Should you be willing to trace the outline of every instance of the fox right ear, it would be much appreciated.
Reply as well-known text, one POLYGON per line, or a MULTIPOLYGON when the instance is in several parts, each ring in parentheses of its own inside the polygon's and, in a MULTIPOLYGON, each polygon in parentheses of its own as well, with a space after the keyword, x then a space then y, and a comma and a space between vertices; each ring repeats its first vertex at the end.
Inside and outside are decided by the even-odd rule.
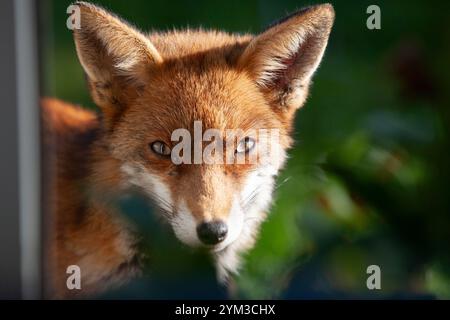
POLYGON ((137 93, 137 89, 145 83, 148 68, 155 64, 161 63, 162 59, 157 50, 148 38, 115 16, 98 7, 86 2, 77 2, 73 5, 79 6, 81 19, 80 28, 73 30, 77 53, 81 64, 87 76, 92 97, 94 101, 101 109, 105 116, 105 120, 111 120, 137 93))
POLYGON ((334 20, 334 11, 332 5, 324 4, 310 7, 296 12, 268 28, 264 32, 252 39, 238 60, 238 66, 248 71, 256 83, 267 95, 273 105, 284 114, 292 115, 305 101, 312 76, 319 64, 323 55, 334 20))

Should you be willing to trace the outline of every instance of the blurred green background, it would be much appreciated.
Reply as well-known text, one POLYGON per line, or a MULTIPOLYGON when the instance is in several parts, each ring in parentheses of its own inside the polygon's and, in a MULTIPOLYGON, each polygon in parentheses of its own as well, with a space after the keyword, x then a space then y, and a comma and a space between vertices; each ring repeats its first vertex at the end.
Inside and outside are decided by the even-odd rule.
MULTIPOLYGON (((381 30, 368 30, 366 26, 366 9, 373 1, 332 1, 336 11, 336 21, 325 57, 315 77, 309 101, 296 117, 295 144, 287 167, 279 178, 275 201, 269 218, 264 225, 257 245, 246 257, 242 271, 228 291, 215 285, 214 272, 207 256, 183 246, 173 239, 169 228, 160 226, 149 213, 146 202, 139 199, 129 199, 123 202, 125 209, 143 230, 143 249, 149 256, 147 276, 123 290, 111 293, 106 297, 179 298, 396 298, 450 298, 450 24, 450 1, 376 1, 381 9, 381 30), (382 273, 382 290, 368 290, 366 286, 366 268, 373 264, 379 265, 382 273)), ((233 32, 257 32, 274 20, 296 9, 317 2, 264 0, 234 1, 187 0, 157 1, 96 1, 144 30, 164 30, 189 26, 221 29, 233 32)), ((72 1, 41 1, 43 95, 56 97, 93 108, 76 55, 71 33, 66 27, 66 8, 72 1)))

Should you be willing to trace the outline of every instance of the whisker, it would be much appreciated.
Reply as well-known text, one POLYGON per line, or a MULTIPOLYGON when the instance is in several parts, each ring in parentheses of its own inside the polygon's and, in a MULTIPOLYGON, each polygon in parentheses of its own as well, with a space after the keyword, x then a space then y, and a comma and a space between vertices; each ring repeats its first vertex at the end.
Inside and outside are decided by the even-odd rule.
POLYGON ((251 192, 247 198, 243 199, 242 204, 242 208, 243 206, 244 210, 248 210, 249 208, 254 202, 260 191, 262 186, 260 185, 259 185, 251 192))
POLYGON ((278 189, 280 187, 292 178, 292 176, 290 176, 286 178, 281 182, 277 185, 276 184, 275 189, 278 189))
POLYGON ((156 204, 158 208, 164 215, 166 217, 170 219, 173 215, 173 205, 153 192, 149 192, 149 195, 153 200, 156 204), (172 208, 170 210, 164 207, 172 208))

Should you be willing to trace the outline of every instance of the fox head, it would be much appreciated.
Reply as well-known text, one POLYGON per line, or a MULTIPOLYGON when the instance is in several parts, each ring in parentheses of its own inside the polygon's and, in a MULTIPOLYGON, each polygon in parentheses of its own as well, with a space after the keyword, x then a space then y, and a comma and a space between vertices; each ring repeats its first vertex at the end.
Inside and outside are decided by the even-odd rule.
MULTIPOLYGON (((298 11, 274 24, 258 35, 234 35, 215 31, 191 30, 144 34, 102 9, 91 4, 79 2, 81 17, 80 28, 73 31, 78 56, 86 74, 91 95, 101 112, 102 142, 115 165, 110 170, 116 170, 122 186, 136 186, 156 203, 180 240, 191 246, 206 246, 216 255, 219 275, 222 279, 237 269, 239 253, 252 246, 259 226, 264 219, 270 205, 275 178, 285 161, 287 149, 292 145, 290 135, 295 113, 305 102, 312 76, 321 61, 334 19, 334 11, 330 4, 314 6, 298 11), (175 163, 173 153, 178 146, 172 137, 175 131, 181 129, 192 135, 186 146, 195 146, 195 123, 200 123, 202 130, 215 129, 215 142, 228 142, 227 129, 239 129, 239 134, 233 135, 233 144, 225 143, 226 154, 239 155, 249 158, 253 155, 256 161, 175 163), (277 139, 269 139, 267 134, 254 134, 268 129, 277 131, 277 139)), ((184 150, 180 155, 189 159, 196 156, 184 150)))

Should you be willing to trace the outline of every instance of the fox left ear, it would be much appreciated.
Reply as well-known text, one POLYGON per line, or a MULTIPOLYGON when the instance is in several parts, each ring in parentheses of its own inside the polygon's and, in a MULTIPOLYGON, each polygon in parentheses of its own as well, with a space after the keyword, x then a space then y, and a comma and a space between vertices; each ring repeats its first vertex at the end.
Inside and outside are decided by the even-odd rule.
POLYGON ((119 18, 101 8, 87 2, 76 2, 75 5, 79 7, 81 15, 80 28, 73 30, 75 44, 79 60, 86 74, 92 98, 104 115, 104 121, 107 126, 111 125, 124 108, 138 95, 139 90, 145 84, 150 68, 162 62, 162 58, 157 50, 147 37, 119 18))
POLYGON ((248 71, 257 84, 267 94, 273 106, 291 113, 303 105, 306 99, 311 79, 321 60, 327 44, 329 36, 334 20, 334 9, 329 3, 306 8, 294 13, 266 29, 263 33, 252 39, 238 60, 238 66, 248 71))

